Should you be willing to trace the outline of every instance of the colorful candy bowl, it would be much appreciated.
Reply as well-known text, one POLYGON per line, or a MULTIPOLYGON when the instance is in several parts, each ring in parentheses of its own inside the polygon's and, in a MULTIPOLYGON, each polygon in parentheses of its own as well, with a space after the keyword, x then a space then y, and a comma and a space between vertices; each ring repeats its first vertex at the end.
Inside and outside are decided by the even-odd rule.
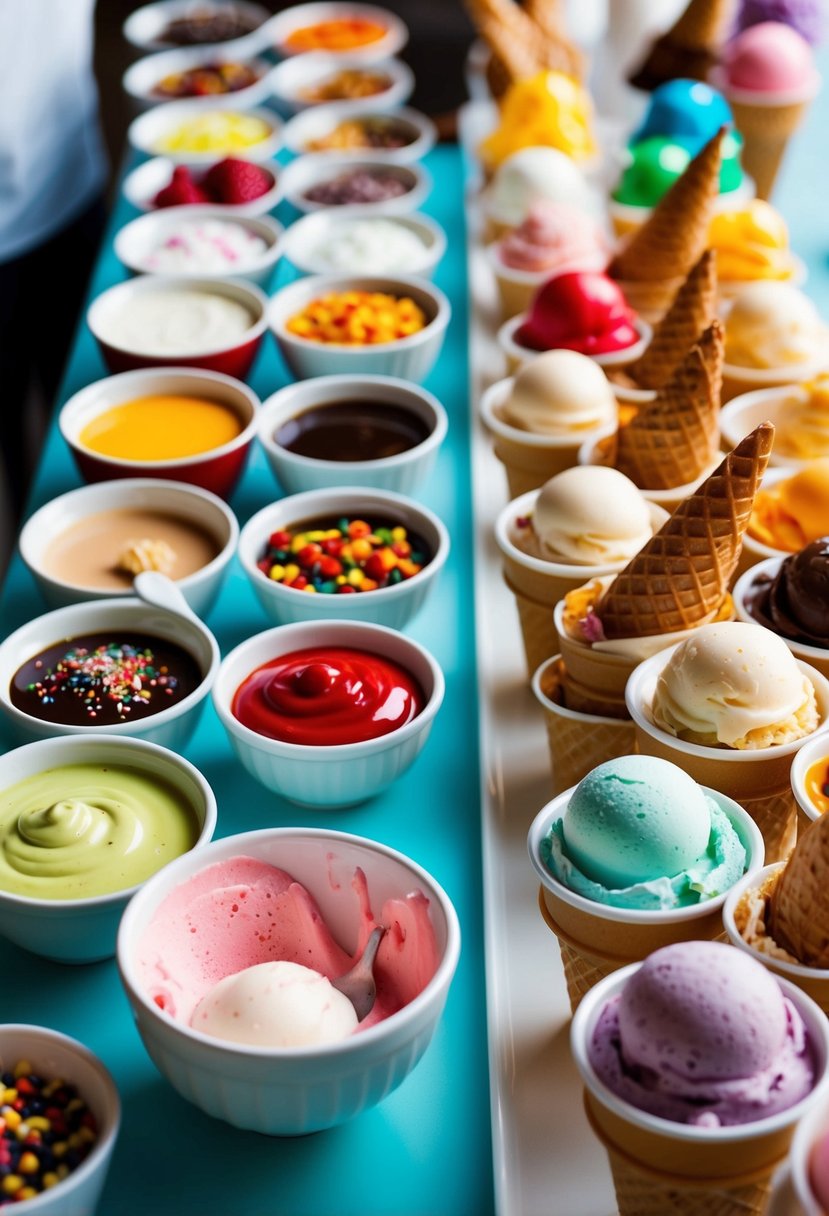
POLYGON ((406 497, 386 491, 337 487, 288 496, 262 509, 241 529, 238 558, 262 607, 273 623, 288 624, 318 620, 359 620, 402 630, 425 603, 450 552, 449 533, 435 514, 406 497), (349 541, 349 534, 327 540, 318 534, 329 523, 348 520, 357 540, 349 541), (286 581, 295 566, 299 590, 286 581), (304 535, 308 538, 297 553, 295 538, 304 535), (380 527, 390 530, 388 537, 375 535, 380 527), (379 570, 379 584, 372 589, 362 589, 378 582, 376 566, 379 570), (395 531, 406 533, 394 541, 395 531), (379 521, 371 528, 365 521, 379 521))
MULTIPOLYGON (((230 495, 243 472, 257 428, 259 399, 244 383, 227 375, 181 367, 176 368, 125 372, 87 385, 66 402, 59 414, 59 428, 72 453, 81 475, 89 482, 147 476, 194 485, 225 499, 230 495), (186 455, 166 456, 153 453, 169 451, 169 447, 153 448, 153 432, 145 435, 147 458, 108 455, 94 449, 82 439, 85 428, 115 408, 148 397, 190 397, 219 403, 235 413, 239 429, 236 435, 214 447, 186 455)), ((193 431, 185 426, 178 429, 185 438, 180 450, 192 449, 193 431)), ((168 414, 166 424, 160 428, 166 443, 170 436, 171 418, 168 414)))
POLYGON ((110 372, 119 373, 131 370, 186 366, 244 379, 250 371, 266 328, 267 297, 253 283, 227 279, 180 276, 144 275, 115 285, 101 293, 87 310, 87 322, 110 372), (154 352, 139 340, 125 342, 113 327, 126 310, 151 298, 172 291, 184 291, 227 300, 241 306, 248 312, 250 321, 243 333, 200 340, 194 349, 166 355, 154 352))
POLYGON ((346 375, 311 378, 280 389, 263 403, 259 416, 258 438, 273 473, 285 491, 290 494, 356 484, 376 490, 390 490, 400 493, 413 494, 429 476, 449 427, 445 409, 433 395, 420 387, 397 377, 346 375), (297 421, 303 415, 326 407, 356 401, 379 406, 389 405, 406 412, 423 426, 427 437, 406 450, 373 459, 347 460, 318 458, 300 453, 285 446, 284 433, 301 425, 297 421))
MULTIPOLYGON (((0 755, 0 798, 7 798, 6 791, 26 780, 45 780, 43 775, 66 766, 95 766, 102 776, 116 766, 135 771, 174 792, 192 816, 197 835, 192 847, 198 850, 212 838, 217 818, 216 799, 206 779, 190 762, 174 752, 145 740, 101 734, 97 737, 65 736, 41 740, 0 755)), ((141 884, 132 883, 107 894, 65 897, 55 894, 48 875, 39 873, 41 894, 27 895, 9 889, 16 870, 13 865, 0 874, 0 934, 30 952, 62 963, 85 964, 114 956, 117 931, 122 913, 141 884)), ((38 822, 33 830, 43 853, 49 852, 49 867, 57 868, 61 854, 80 870, 79 851, 86 844, 85 868, 75 882, 80 891, 94 869, 91 859, 104 817, 108 818, 107 840, 103 842, 107 867, 114 867, 124 859, 117 852, 120 846, 133 847, 130 797, 112 805, 112 788, 108 788, 88 807, 58 801, 46 811, 35 812, 38 822)), ((164 862, 166 852, 172 860, 169 836, 158 830, 158 869, 164 862)), ((22 845, 8 856, 24 855, 28 870, 39 849, 29 841, 29 849, 22 845)), ((6 838, 14 844, 14 832, 6 838)))
POLYGON ((427 281, 411 277, 320 275, 301 279, 281 289, 271 300, 268 316, 270 326, 285 363, 296 379, 343 373, 385 375, 420 383, 430 372, 440 353, 451 314, 451 306, 444 293, 427 281), (365 342, 350 344, 331 341, 322 341, 292 332, 289 325, 319 300, 329 295, 343 299, 351 293, 376 293, 400 301, 409 300, 423 313, 425 320, 422 328, 396 339, 377 343, 365 342))
MULTIPOLYGON (((332 809, 357 805, 382 792, 408 769, 424 746, 444 696, 445 684, 441 669, 431 654, 412 640, 391 629, 361 621, 323 620, 279 626, 247 639, 225 657, 215 683, 213 704, 240 762, 262 785, 301 806, 332 809), (346 688, 344 696, 330 698, 342 704, 321 707, 317 737, 331 741, 311 744, 274 738, 242 722, 233 710, 240 687, 260 668, 303 650, 338 651, 344 649, 364 652, 369 660, 378 659, 404 669, 420 688, 423 708, 406 722, 377 737, 339 743, 340 726, 354 727, 355 737, 362 733, 358 712, 344 702, 355 686, 346 679, 333 679, 330 686, 346 688)), ((302 681, 301 670, 288 675, 289 693, 300 685, 301 715, 307 718, 312 714, 310 681, 302 681)), ((371 714, 372 696, 364 698, 365 714, 371 714)), ((382 692, 381 681, 374 681, 369 670, 368 679, 382 692)))
POLYGON ((22 1216, 91 1216, 96 1207, 105 1182, 120 1126, 121 1106, 118 1091, 111 1075, 100 1059, 83 1044, 50 1028, 30 1024, 8 1023, 0 1026, 0 1070, 14 1072, 23 1061, 32 1071, 22 1073, 45 1081, 62 1080, 76 1088, 78 1095, 95 1121, 96 1137, 87 1156, 65 1179, 30 1198, 13 1202, 14 1211, 22 1216))
MULTIPOLYGON (((133 510, 168 516, 213 541, 216 555, 199 569, 176 580, 179 588, 193 611, 202 617, 210 610, 220 590, 238 542, 239 528, 235 515, 221 499, 203 489, 157 478, 127 478, 123 480, 93 484, 70 491, 51 500, 33 514, 24 526, 19 537, 20 552, 49 608, 58 608, 88 600, 108 598, 118 593, 113 589, 90 584, 89 577, 79 572, 70 576, 53 568, 55 546, 70 529, 74 532, 88 528, 88 543, 107 560, 111 555, 102 546, 102 521, 113 514, 133 510)), ((130 594, 130 588, 125 584, 123 594, 130 594)))
POLYGON ((10 633, 0 645, 0 715, 16 741, 25 743, 59 735, 79 736, 100 735, 136 736, 176 749, 186 744, 200 717, 220 664, 219 647, 212 633, 196 618, 189 618, 129 597, 86 601, 39 616, 10 633), (132 703, 138 700, 162 704, 170 695, 171 703, 140 717, 132 703), (65 714, 80 721, 59 721, 49 708, 58 695, 65 714), (159 683, 158 668, 175 661, 180 664, 179 676, 172 668, 159 683), (20 697, 26 708, 14 703, 12 687, 17 672, 20 697), (169 676, 180 680, 180 690, 168 693, 169 676), (125 638, 135 638, 130 650, 120 654, 125 638), (94 638, 93 642, 73 644, 74 639, 94 638), (118 721, 107 725, 110 708, 118 721), (170 659, 159 658, 158 651, 170 653, 170 659), (59 659, 44 657, 52 650, 59 659), (28 665, 35 665, 30 673, 22 673, 28 665))
POLYGON ((381 1101, 405 1079, 424 1053, 439 1022, 459 957, 460 933, 457 915, 442 886, 413 860, 382 844, 351 834, 319 829, 272 828, 217 840, 195 856, 179 858, 151 880, 132 901, 122 921, 118 944, 118 967, 144 1046, 164 1076, 186 1100, 232 1125, 270 1135, 299 1135, 342 1124, 381 1101), (356 871, 363 872, 374 916, 390 900, 400 900, 416 890, 426 898, 436 948, 437 966, 421 991, 389 1017, 338 1042, 322 1046, 270 1047, 251 1046, 210 1037, 161 1009, 143 982, 138 960, 141 941, 163 901, 175 888, 211 865, 242 857, 264 862, 287 872, 316 900, 324 920, 342 950, 355 952, 363 918, 353 883, 356 871))

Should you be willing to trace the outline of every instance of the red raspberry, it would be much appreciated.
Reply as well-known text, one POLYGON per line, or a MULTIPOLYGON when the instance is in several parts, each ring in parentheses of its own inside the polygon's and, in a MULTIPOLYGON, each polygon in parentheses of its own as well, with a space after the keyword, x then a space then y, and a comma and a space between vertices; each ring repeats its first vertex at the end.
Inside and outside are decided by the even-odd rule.
POLYGON ((156 207, 161 208, 180 205, 210 203, 210 197, 200 185, 195 182, 188 168, 184 166, 178 166, 173 171, 172 179, 168 185, 158 192, 153 201, 156 207))
POLYGON ((214 202, 225 204, 240 204, 252 201, 260 197, 272 188, 274 179, 272 173, 260 166, 249 162, 232 158, 228 158, 210 167, 204 179, 204 186, 214 202))

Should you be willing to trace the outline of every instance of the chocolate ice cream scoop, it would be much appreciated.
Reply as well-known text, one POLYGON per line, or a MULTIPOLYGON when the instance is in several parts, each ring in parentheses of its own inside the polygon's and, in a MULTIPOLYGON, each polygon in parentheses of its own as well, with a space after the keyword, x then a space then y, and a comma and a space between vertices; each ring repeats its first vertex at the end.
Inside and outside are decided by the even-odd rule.
POLYGON ((791 640, 829 648, 829 537, 822 537, 783 561, 775 578, 759 589, 751 605, 752 614, 763 623, 769 624, 781 635, 791 640))

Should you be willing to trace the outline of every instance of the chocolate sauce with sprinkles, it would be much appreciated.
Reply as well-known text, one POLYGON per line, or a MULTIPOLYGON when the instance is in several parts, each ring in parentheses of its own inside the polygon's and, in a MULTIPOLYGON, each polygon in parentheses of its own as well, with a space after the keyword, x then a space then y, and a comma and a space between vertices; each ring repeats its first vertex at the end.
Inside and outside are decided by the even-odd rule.
POLYGON ((198 664, 190 653, 174 642, 146 634, 128 633, 115 636, 100 634, 84 635, 62 640, 38 653, 21 666, 12 678, 9 693, 12 704, 21 711, 40 720, 58 724, 108 727, 148 717, 182 701, 201 683, 202 675, 198 664))

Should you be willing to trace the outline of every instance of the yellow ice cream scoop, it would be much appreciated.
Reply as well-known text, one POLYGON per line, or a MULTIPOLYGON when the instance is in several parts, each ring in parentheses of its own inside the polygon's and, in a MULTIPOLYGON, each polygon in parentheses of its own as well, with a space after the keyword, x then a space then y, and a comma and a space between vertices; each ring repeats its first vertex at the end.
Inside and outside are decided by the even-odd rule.
POLYGON ((790 252, 788 228, 782 216, 768 203, 759 199, 752 199, 741 208, 719 212, 714 215, 709 228, 708 245, 716 251, 718 277, 727 282, 761 279, 788 280, 793 276, 796 264, 790 252))
POLYGON ((262 118, 239 112, 215 110, 210 110, 181 124, 158 141, 157 150, 162 153, 175 152, 206 152, 227 153, 244 150, 268 138, 272 129, 262 118))
POLYGON ((773 548, 790 552, 798 552, 811 542, 829 534, 829 457, 812 461, 794 475, 757 491, 747 532, 751 537, 773 548))
POLYGON ((500 120, 497 129, 480 144, 479 153, 486 168, 491 171, 516 152, 524 148, 543 146, 556 148, 577 160, 584 160, 594 155, 598 150, 592 134, 592 104, 586 91, 572 78, 556 71, 543 71, 531 77, 516 81, 507 91, 500 104, 500 120))
MULTIPOLYGON (((775 448, 780 455, 788 459, 808 461, 829 456, 829 373, 823 373, 817 378, 800 386, 800 391, 786 399, 775 436, 775 448)), ((829 525, 829 517, 825 522, 829 525)))

